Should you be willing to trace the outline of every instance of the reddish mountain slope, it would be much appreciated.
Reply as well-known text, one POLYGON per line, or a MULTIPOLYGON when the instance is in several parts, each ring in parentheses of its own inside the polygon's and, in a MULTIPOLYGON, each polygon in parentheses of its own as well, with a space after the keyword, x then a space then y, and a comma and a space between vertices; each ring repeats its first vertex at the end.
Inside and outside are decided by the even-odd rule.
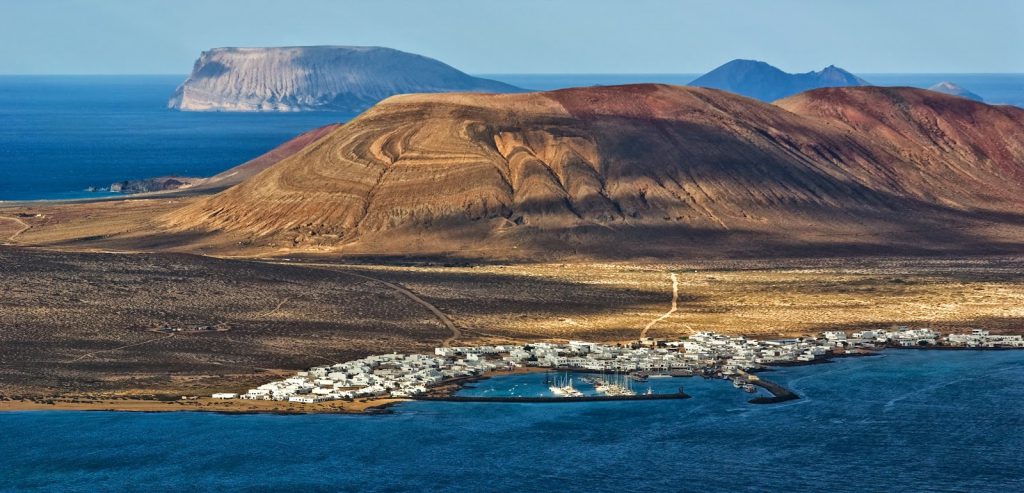
POLYGON ((289 140, 277 147, 259 156, 207 179, 192 187, 193 190, 225 189, 237 184, 255 175, 282 160, 300 151, 320 138, 341 126, 341 124, 330 124, 303 133, 289 140))
POLYGON ((1024 187, 1024 117, 1021 110, 990 106, 923 90, 866 87, 816 90, 771 105, 716 90, 658 85, 630 85, 508 95, 458 94, 405 95, 388 99, 308 147, 237 186, 168 215, 164 220, 172 230, 208 235, 227 232, 249 244, 273 247, 326 248, 351 252, 449 253, 471 249, 492 256, 570 251, 612 256, 657 255, 695 248, 766 249, 829 246, 942 248, 944 242, 1004 244, 1016 237, 1016 230, 989 239, 980 229, 967 235, 966 230, 1017 225, 1024 187))

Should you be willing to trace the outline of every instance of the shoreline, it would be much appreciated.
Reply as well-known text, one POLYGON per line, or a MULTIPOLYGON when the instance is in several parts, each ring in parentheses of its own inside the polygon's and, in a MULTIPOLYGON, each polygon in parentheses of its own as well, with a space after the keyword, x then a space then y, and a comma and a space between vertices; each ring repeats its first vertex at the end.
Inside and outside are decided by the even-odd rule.
MULTIPOLYGON (((210 397, 200 397, 193 399, 178 399, 168 400, 132 398, 128 396, 121 396, 102 398, 88 398, 80 396, 69 396, 57 398, 19 399, 0 400, 0 412, 39 411, 96 411, 157 413, 180 412, 205 412, 221 414, 267 414, 290 415, 313 414, 346 414, 361 415, 390 413, 393 405, 416 400, 412 398, 380 397, 330 401, 318 403, 297 403, 285 401, 244 400, 236 399, 214 399, 210 397)), ((431 393, 438 392, 457 392, 463 385, 498 376, 538 372, 546 369, 534 367, 523 367, 508 371, 489 372, 481 375, 448 380, 431 389, 431 393)))
POLYGON ((155 413, 186 412, 204 412, 220 414, 268 414, 289 415, 312 414, 385 414, 391 412, 389 408, 396 404, 409 401, 411 399, 384 398, 348 401, 333 401, 311 404, 301 404, 284 401, 251 401, 207 398, 168 401, 133 399, 117 399, 77 400, 53 400, 53 403, 25 400, 10 400, 0 401, 0 413, 8 412, 35 411, 96 411, 155 413))
MULTIPOLYGON (((390 408, 401 403, 419 401, 537 403, 687 399, 693 397, 685 393, 626 396, 538 397, 475 397, 454 395, 460 390, 480 381, 501 376, 543 372, 610 373, 588 369, 532 367, 528 366, 485 373, 481 375, 455 378, 440 383, 421 396, 407 397, 380 397, 330 401, 310 404, 280 401, 198 398, 169 400, 132 398, 127 396, 114 396, 99 398, 76 396, 49 398, 0 400, 0 413, 29 411, 95 411, 157 413, 178 412, 202 412, 237 415, 244 414, 267 414, 290 415, 315 414, 343 414, 358 415, 387 414, 393 412, 390 408)), ((1021 350, 1021 348, 982 348, 938 346, 906 347, 883 347, 876 351, 848 352, 813 361, 778 364, 748 372, 752 375, 774 371, 776 367, 806 366, 832 363, 834 358, 880 356, 886 350, 914 349, 919 350, 969 350, 973 351, 1006 350, 1021 350)), ((772 396, 755 397, 747 402, 753 404, 771 404, 801 399, 796 393, 777 383, 758 377, 748 382, 767 390, 772 396)))
POLYGON ((96 194, 109 193, 109 195, 102 195, 62 198, 16 199, 0 199, 0 209, 11 208, 44 207, 83 204, 91 204, 116 201, 121 201, 147 199, 176 198, 206 195, 222 191, 228 187, 217 187, 203 188, 203 180, 208 180, 213 177, 172 177, 187 180, 197 181, 193 185, 169 190, 157 190, 141 192, 81 192, 85 194, 92 193, 96 194))

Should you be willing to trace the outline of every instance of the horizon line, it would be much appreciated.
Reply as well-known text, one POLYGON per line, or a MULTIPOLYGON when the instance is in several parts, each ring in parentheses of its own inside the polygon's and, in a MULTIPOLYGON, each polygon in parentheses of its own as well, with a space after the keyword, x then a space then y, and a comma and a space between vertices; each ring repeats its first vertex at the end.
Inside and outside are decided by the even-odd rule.
MULTIPOLYGON (((708 72, 464 72, 469 75, 476 76, 625 76, 667 76, 690 75, 702 75, 708 72)), ((0 72, 0 77, 33 76, 184 76, 188 77, 189 73, 164 73, 160 72, 146 73, 96 73, 92 72, 70 73, 6 73, 0 72)), ((920 72, 883 72, 861 71, 851 73, 863 75, 1024 75, 1024 71, 1018 72, 920 72)))

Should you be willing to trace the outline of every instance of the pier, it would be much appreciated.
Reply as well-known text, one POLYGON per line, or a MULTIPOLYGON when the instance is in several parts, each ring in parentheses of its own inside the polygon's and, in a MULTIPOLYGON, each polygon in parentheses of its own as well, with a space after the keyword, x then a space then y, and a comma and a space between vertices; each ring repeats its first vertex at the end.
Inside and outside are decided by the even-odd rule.
POLYGON ((750 379, 748 383, 764 388, 773 395, 770 397, 756 397, 747 402, 754 404, 767 404, 780 403, 801 398, 795 393, 776 383, 759 378, 755 379, 750 379))

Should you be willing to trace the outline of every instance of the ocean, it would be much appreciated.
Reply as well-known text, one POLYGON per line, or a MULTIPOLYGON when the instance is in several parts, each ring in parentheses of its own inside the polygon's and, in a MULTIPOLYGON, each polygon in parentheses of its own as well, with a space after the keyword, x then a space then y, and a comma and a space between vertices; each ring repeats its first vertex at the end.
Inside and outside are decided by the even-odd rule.
POLYGON ((348 120, 353 116, 336 113, 270 113, 262 114, 178 112, 166 109, 167 100, 185 76, 0 76, 0 200, 65 199, 97 196, 85 191, 88 187, 105 187, 116 181, 169 175, 190 176, 210 176, 261 154, 302 132, 329 123, 348 120))
MULTIPOLYGON (((196 113, 168 111, 166 101, 185 77, 181 75, 157 76, 0 76, 0 201, 97 197, 98 193, 85 191, 90 187, 105 187, 116 181, 171 175, 188 176, 209 176, 251 159, 300 133, 324 124, 346 121, 355 116, 337 113, 196 113)), ((1024 74, 864 74, 865 79, 876 84, 926 87, 943 80, 952 80, 992 102, 1024 105, 1024 74)), ((698 74, 603 74, 537 75, 493 74, 485 76, 530 89, 542 90, 579 86, 650 82, 686 84, 698 74)))
MULTIPOLYGON (((806 491, 1024 492, 1024 407, 1024 351, 960 351, 888 350, 877 356, 839 359, 829 364, 782 368, 762 375, 795 390, 803 399, 775 405, 754 405, 727 381, 692 378, 660 379, 653 385, 684 388, 694 398, 685 400, 546 404, 418 402, 399 404, 388 415, 227 415, 204 413, 0 412, 0 491, 495 491, 564 491, 571 492, 638 491, 723 492, 806 491)), ((497 377, 462 392, 476 395, 516 394, 541 389, 542 374, 497 377)))

